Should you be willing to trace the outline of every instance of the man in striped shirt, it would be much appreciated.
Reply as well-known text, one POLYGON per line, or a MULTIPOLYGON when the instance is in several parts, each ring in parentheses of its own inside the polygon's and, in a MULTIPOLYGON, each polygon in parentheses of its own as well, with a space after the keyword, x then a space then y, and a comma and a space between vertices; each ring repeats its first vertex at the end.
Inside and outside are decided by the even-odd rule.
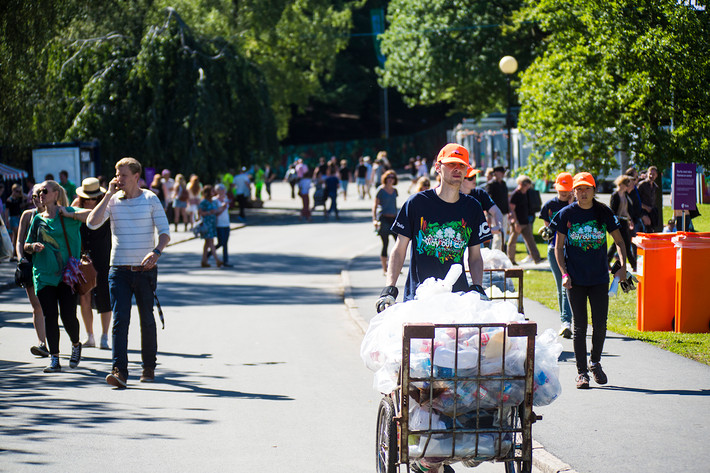
POLYGON ((128 375, 128 361, 127 350, 131 305, 134 295, 140 318, 141 326, 143 371, 140 382, 153 382, 157 351, 157 334, 153 310, 153 301, 157 280, 157 261, 170 240, 169 225, 164 209, 154 192, 138 187, 142 169, 141 165, 135 158, 127 157, 116 162, 116 177, 110 181, 108 191, 103 199, 88 216, 87 224, 90 229, 98 229, 109 217, 112 234, 112 246, 110 259, 109 286, 113 315, 112 346, 113 370, 106 378, 107 383, 118 388, 126 388, 128 375), (159 243, 155 244, 156 229, 159 243))

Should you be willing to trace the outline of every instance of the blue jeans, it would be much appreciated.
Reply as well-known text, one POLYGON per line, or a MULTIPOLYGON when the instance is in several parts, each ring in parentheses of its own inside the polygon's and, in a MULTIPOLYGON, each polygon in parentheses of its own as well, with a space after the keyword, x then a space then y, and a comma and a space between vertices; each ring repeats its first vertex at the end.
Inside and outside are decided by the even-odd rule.
POLYGON ((228 263, 228 241, 230 234, 230 227, 216 227, 217 237, 217 244, 215 248, 216 249, 222 248, 223 252, 223 258, 222 256, 223 263, 228 263))
POLYGON ((562 285, 562 275, 555 257, 554 247, 552 248, 548 247, 548 259, 550 267, 556 282, 558 298, 558 305, 560 313, 561 322, 571 323, 572 319, 572 313, 566 289, 562 285))
POLYGON ((140 318, 141 328, 141 349, 143 368, 154 369, 156 365, 157 349, 157 335, 156 324, 153 312, 153 290, 157 282, 157 267, 149 271, 139 272, 111 267, 109 273, 109 290, 113 315, 112 342, 113 367, 117 369, 128 378, 128 360, 127 349, 132 300, 134 295, 140 318))

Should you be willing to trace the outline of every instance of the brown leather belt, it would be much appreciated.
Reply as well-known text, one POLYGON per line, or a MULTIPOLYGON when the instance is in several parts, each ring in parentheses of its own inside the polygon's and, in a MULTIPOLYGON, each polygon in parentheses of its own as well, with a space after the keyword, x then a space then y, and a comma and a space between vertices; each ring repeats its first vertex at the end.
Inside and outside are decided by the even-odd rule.
POLYGON ((136 272, 142 272, 149 271, 155 268, 155 266, 151 268, 150 269, 144 266, 138 265, 139 266, 121 265, 113 265, 112 268, 129 271, 136 272))

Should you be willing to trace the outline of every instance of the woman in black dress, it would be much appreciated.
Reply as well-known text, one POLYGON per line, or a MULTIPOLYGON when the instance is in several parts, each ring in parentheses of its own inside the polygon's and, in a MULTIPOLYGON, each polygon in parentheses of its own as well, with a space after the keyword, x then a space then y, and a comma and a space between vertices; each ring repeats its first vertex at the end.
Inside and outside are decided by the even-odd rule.
MULTIPOLYGON (((93 306, 101 316, 102 333, 99 345, 100 349, 109 349, 108 338, 108 331, 111 323, 112 313, 110 301, 108 282, 108 276, 111 247, 111 236, 110 223, 108 219, 102 226, 95 230, 91 230, 83 223, 80 228, 82 247, 83 251, 88 253, 97 272, 97 285, 93 290, 79 297, 81 312, 88 338, 83 343, 83 347, 97 347, 93 331, 93 306)), ((107 190, 101 186, 98 179, 92 177, 82 180, 82 186, 76 190, 77 197, 71 205, 86 209, 93 209, 102 200, 107 190)))

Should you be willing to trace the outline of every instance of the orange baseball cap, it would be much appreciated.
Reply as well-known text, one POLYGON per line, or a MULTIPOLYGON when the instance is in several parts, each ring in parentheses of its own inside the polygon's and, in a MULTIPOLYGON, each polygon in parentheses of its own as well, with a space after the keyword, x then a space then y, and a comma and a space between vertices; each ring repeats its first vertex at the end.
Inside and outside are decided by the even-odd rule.
POLYGON ((574 176, 573 181, 573 189, 583 185, 590 186, 596 188, 595 180, 591 174, 587 172, 580 172, 574 176))
POLYGON ((573 178, 571 174, 567 172, 562 172, 557 176, 554 187, 558 191, 571 192, 573 189, 573 178))
POLYGON ((481 172, 481 170, 479 169, 474 168, 470 168, 465 176, 465 178, 469 179, 475 176, 481 172))
POLYGON ((460 163, 466 165, 470 169, 471 167, 469 163, 469 151, 464 147, 455 143, 449 143, 441 149, 437 157, 437 162, 446 163, 460 163))

